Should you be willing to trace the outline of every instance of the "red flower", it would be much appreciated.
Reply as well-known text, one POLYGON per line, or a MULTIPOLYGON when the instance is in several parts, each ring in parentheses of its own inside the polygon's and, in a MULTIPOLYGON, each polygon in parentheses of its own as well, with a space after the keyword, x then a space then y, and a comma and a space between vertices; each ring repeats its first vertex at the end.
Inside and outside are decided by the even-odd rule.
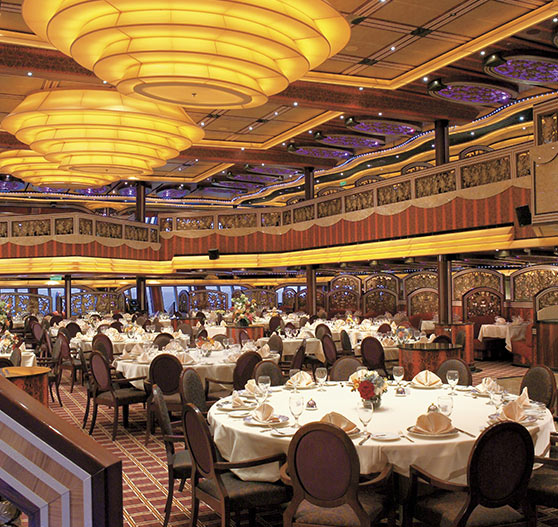
POLYGON ((372 399, 375 395, 375 387, 372 382, 367 380, 362 380, 358 386, 358 390, 362 399, 367 400, 372 399))

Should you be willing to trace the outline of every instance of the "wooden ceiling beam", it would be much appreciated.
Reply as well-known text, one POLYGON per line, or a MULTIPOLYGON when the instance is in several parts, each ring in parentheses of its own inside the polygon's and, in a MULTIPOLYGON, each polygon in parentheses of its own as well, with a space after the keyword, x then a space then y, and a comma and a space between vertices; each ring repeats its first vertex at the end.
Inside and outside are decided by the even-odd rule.
POLYGON ((285 105, 292 105, 296 102, 301 108, 315 108, 345 112, 349 115, 366 115, 371 117, 381 112, 383 118, 418 121, 423 122, 432 122, 437 119, 447 119, 456 124, 462 124, 472 121, 480 111, 474 107, 436 99, 426 94, 422 94, 374 89, 365 89, 361 91, 357 88, 344 86, 324 85, 301 81, 297 81, 289 86, 286 90, 269 98, 272 102, 285 105))

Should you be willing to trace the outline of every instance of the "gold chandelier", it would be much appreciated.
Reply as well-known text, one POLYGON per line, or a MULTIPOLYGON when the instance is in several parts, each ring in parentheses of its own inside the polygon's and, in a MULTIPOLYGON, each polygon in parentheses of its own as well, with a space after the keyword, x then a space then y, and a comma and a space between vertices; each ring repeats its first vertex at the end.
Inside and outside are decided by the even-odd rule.
POLYGON ((94 88, 90 89, 55 89, 36 92, 29 95, 2 121, 1 126, 61 170, 70 172, 70 179, 76 180, 86 174, 100 182, 94 186, 103 184, 101 180, 138 177, 150 174, 155 167, 159 167, 203 137, 203 130, 194 123, 180 107, 125 96, 111 89, 94 88))
POLYGON ((247 108, 264 104, 269 96, 285 89, 288 85, 338 52, 346 45, 350 36, 349 23, 325 0, 167 0, 163 2, 148 2, 141 0, 25 0, 23 4, 23 18, 34 32, 126 95, 139 94, 154 99, 194 108, 247 108))
POLYGON ((46 160, 42 155, 31 150, 22 150, 11 150, 0 153, 0 171, 10 174, 26 182, 36 186, 46 186, 55 188, 59 187, 68 188, 97 187, 114 182, 118 177, 110 175, 93 175, 73 173, 59 169, 58 164, 46 160))

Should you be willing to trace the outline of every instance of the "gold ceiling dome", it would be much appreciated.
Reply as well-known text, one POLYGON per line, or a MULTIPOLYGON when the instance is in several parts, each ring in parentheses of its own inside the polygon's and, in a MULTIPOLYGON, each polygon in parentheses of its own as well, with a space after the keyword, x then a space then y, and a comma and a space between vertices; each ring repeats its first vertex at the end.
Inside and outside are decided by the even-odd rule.
POLYGON ((161 2, 136 0, 24 0, 22 12, 25 20, 34 32, 126 95, 139 94, 153 99, 195 108, 211 109, 248 108, 264 104, 269 96, 284 90, 287 86, 340 51, 350 39, 350 27, 346 20, 325 0, 166 0, 161 2))
POLYGON ((40 154, 31 150, 9 150, 0 153, 0 172, 8 173, 26 182, 36 186, 45 186, 55 188, 59 187, 66 188, 81 188, 98 187, 115 181, 118 177, 111 175, 78 174, 63 170, 58 167, 58 163, 49 162, 40 154))
POLYGON ((143 99, 127 97, 112 89, 95 88, 91 89, 54 89, 35 92, 29 95, 2 121, 1 126, 61 170, 75 173, 77 178, 84 174, 95 175, 99 180, 98 186, 102 184, 101 180, 109 178, 113 180, 138 177, 151 174, 155 167, 165 166, 166 162, 201 139, 204 133, 180 107, 143 99))

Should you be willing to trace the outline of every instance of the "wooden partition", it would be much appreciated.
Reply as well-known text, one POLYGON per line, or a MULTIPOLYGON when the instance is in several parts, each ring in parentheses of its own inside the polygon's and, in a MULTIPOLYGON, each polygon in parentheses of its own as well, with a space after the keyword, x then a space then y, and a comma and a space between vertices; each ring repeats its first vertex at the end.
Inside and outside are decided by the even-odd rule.
POLYGON ((122 503, 122 462, 78 428, 64 421, 47 408, 4 378, 0 376, 0 494, 12 502, 29 517, 28 527, 123 527, 122 503))

